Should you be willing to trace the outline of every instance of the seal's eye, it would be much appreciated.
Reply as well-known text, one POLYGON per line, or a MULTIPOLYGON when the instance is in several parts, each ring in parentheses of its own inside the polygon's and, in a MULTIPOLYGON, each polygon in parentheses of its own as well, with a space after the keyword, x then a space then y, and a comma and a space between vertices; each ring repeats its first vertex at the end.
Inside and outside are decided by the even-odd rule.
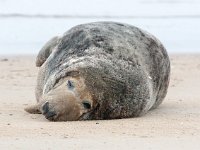
POLYGON ((91 109, 91 103, 87 101, 83 101, 85 102, 82 102, 84 108, 87 109, 91 109))
POLYGON ((73 89, 74 87, 74 85, 72 81, 68 80, 67 82, 67 86, 69 89, 73 89))

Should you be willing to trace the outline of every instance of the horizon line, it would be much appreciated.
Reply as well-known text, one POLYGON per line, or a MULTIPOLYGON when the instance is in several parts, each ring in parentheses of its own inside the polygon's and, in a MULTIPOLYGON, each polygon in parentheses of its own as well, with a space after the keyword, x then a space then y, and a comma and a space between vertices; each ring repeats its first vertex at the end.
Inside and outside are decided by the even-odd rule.
POLYGON ((128 16, 130 15, 125 16, 121 15, 122 16, 108 15, 61 15, 53 14, 49 15, 43 14, 27 14, 14 13, 10 14, 0 14, 0 18, 42 18, 49 19, 47 18, 61 19, 65 18, 80 19, 96 18, 98 19, 105 18, 111 19, 109 18, 118 19, 139 19, 137 18, 146 19, 160 19, 177 18, 175 19, 182 18, 198 18, 196 19, 200 18, 200 15, 170 15, 152 16, 143 16, 145 15, 139 16, 128 16))

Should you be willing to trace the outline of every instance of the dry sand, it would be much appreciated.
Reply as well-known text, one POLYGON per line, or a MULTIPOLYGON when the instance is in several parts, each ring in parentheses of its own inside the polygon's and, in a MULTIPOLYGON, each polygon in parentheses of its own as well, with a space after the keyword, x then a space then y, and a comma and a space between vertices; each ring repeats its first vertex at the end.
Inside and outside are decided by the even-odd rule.
POLYGON ((64 122, 50 122, 41 115, 35 115, 26 113, 23 109, 27 105, 35 102, 34 91, 37 72, 38 71, 34 64, 34 56, 18 56, 0 57, 0 68, 0 150, 19 149, 71 149, 143 149, 179 149, 200 150, 200 55, 171 55, 171 80, 168 94, 164 101, 160 107, 139 118, 99 121, 86 121, 64 122), (7 58, 9 60, 4 60, 3 58, 7 58))

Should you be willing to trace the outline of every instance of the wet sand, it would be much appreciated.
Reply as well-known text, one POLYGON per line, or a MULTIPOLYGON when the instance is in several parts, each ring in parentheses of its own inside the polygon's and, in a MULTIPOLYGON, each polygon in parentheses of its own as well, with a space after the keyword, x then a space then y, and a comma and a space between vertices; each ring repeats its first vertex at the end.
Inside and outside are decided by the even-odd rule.
POLYGON ((167 96, 158 109, 151 111, 147 114, 141 117, 137 118, 114 120, 105 120, 65 122, 50 122, 41 115, 29 114, 24 111, 24 107, 35 102, 34 90, 36 82, 36 78, 38 69, 35 66, 35 56, 14 56, 0 57, 0 142, 0 149, 30 149, 82 149, 141 149, 171 149, 182 150, 191 149, 195 150, 200 149, 200 54, 178 54, 180 55, 170 54, 171 62, 171 80, 167 96))

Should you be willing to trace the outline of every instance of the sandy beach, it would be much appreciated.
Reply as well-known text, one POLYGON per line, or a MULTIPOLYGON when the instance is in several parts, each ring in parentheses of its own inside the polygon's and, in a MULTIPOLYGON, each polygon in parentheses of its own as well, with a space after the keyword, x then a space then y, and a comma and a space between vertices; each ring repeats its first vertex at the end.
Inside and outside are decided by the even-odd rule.
POLYGON ((200 150, 200 54, 170 54, 171 64, 171 80, 167 96, 158 109, 151 111, 147 114, 141 117, 137 118, 114 120, 77 121, 71 122, 50 122, 41 115, 29 114, 24 111, 24 107, 35 102, 34 90, 36 82, 36 78, 38 70, 35 66, 35 56, 14 56, 0 57, 0 142, 0 150, 7 149, 7 150, 16 149, 53 149, 82 149, 110 149, 157 149, 196 150, 200 150))

